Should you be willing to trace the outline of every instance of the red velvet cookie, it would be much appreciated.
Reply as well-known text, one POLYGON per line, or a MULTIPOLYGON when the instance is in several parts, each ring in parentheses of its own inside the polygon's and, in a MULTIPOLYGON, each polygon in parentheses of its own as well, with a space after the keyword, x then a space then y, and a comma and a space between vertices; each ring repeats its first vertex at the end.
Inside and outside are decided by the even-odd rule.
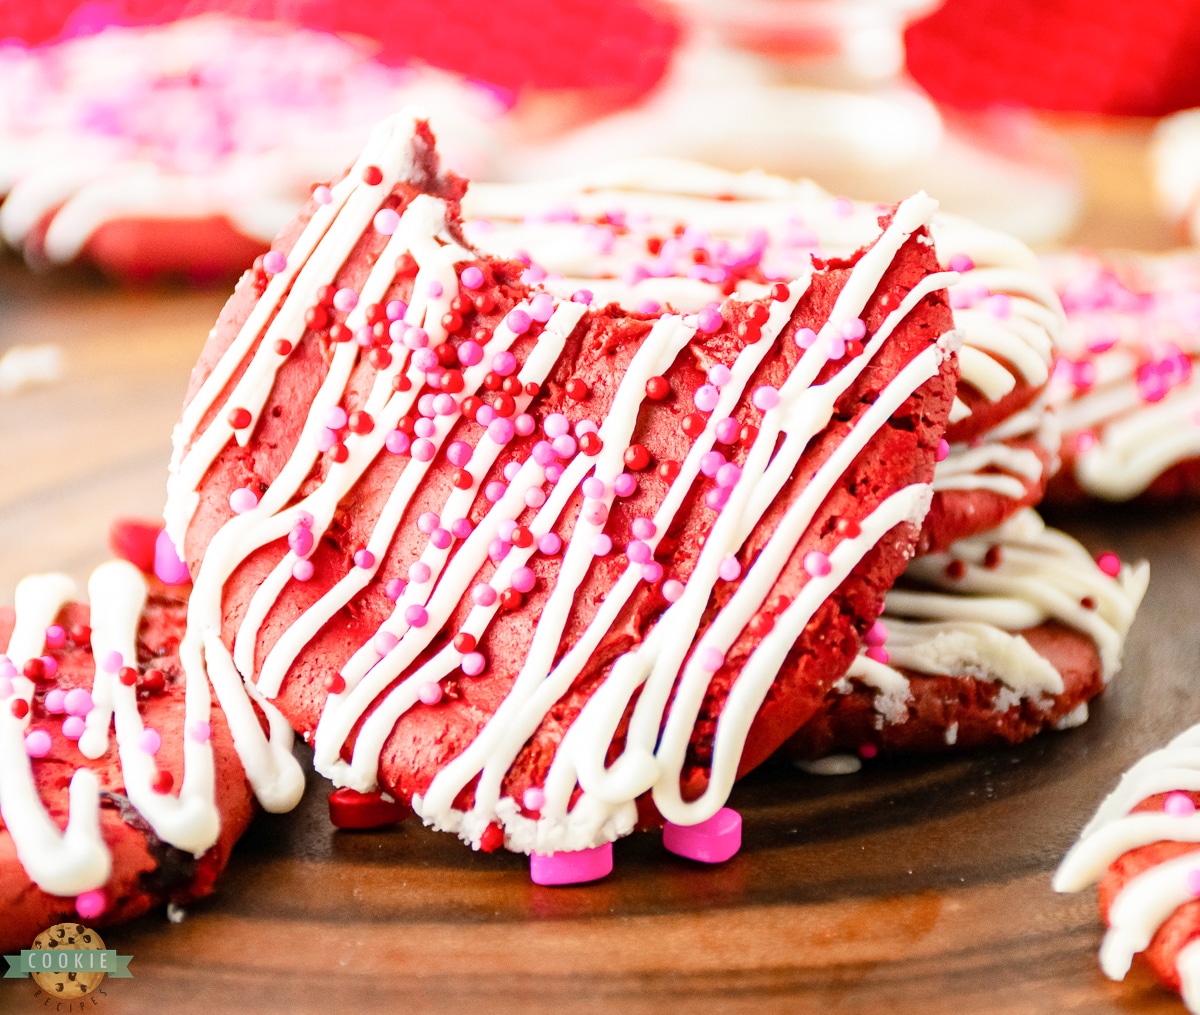
MULTIPOLYGON (((693 310, 733 292, 749 297, 762 295, 771 284, 848 255, 878 236, 880 206, 834 197, 807 181, 796 182, 756 172, 739 174, 677 160, 641 159, 606 167, 579 176, 534 184, 483 184, 470 189, 463 201, 466 235, 481 248, 530 261, 530 272, 564 297, 582 286, 628 305, 654 311, 663 306, 693 310)), ((954 216, 938 214, 930 225, 940 266, 961 274, 950 293, 956 331, 962 339, 961 379, 934 485, 935 499, 924 525, 919 551, 943 550, 955 540, 990 530, 1021 509, 1037 504, 1057 463, 1058 433, 1043 396, 1050 373, 1054 339, 1063 325, 1062 310, 1035 257, 1020 241, 954 216)))
POLYGON ((96 571, 90 586, 95 608, 66 603, 73 586, 66 577, 51 575, 26 579, 18 589, 16 610, 0 609, 0 725, 0 906, 0 948, 9 951, 28 946, 41 930, 63 920, 81 920, 95 927, 135 917, 162 903, 184 903, 209 894, 253 812, 251 794, 235 752, 229 727, 218 711, 205 723, 185 723, 185 687, 177 653, 187 608, 180 601, 146 593, 146 583, 128 563, 112 561, 96 571), (189 784, 184 778, 184 752, 211 752, 211 774, 189 784), (200 825, 213 825, 212 844, 194 850, 200 825), (182 849, 163 840, 168 836, 186 845, 182 849))
POLYGON ((1057 891, 1077 891, 1098 880, 1101 912, 1109 927, 1100 951, 1100 966, 1111 979, 1122 980, 1139 955, 1166 986, 1181 993, 1189 1011, 1200 1007, 1200 847, 1200 818, 1195 811, 1200 798, 1199 727, 1193 727, 1134 765, 1100 807, 1062 863, 1053 882, 1057 891))
POLYGON ((788 751, 800 758, 818 758, 834 752, 927 752, 1018 743, 1046 729, 1070 728, 1087 720, 1087 701, 1101 693, 1119 666, 1124 639, 1146 588, 1146 565, 1123 566, 1109 553, 1097 562, 1072 538, 1047 527, 1028 509, 995 531, 954 544, 949 551, 916 559, 890 594, 880 624, 867 636, 868 647, 827 697, 822 710, 788 742, 788 751))
POLYGON ((1072 252, 1042 258, 1067 310, 1068 326, 1061 337, 1061 357, 1048 393, 1063 428, 1063 468, 1048 487, 1049 501, 1069 506, 1091 499, 1119 502, 1137 499, 1156 503, 1200 497, 1200 383, 1194 370, 1200 354, 1200 257, 1190 251, 1166 255, 1072 252))
POLYGON ((596 303, 586 291, 555 300, 522 263, 482 255, 465 247, 457 217, 464 182, 440 170, 427 126, 399 117, 380 126, 354 169, 278 239, 266 274, 248 274, 230 300, 195 370, 176 444, 166 521, 193 574, 188 637, 204 650, 184 655, 230 686, 242 676, 314 744, 317 767, 341 786, 395 793, 427 821, 481 847, 544 852, 593 848, 631 830, 638 818, 696 824, 720 808, 735 777, 760 762, 808 717, 849 662, 889 587, 912 553, 954 387, 956 361, 939 340, 952 323, 925 228, 934 204, 921 195, 888 212, 871 247, 749 300, 729 299, 687 317, 596 303))

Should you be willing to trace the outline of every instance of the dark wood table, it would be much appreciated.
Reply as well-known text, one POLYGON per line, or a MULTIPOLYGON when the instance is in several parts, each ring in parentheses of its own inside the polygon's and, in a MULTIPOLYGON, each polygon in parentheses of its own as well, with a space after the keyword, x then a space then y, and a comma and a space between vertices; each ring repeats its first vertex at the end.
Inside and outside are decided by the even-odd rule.
MULTIPOLYGON (((1128 645, 1125 668, 1084 727, 1010 750, 933 760, 869 764, 860 774, 831 778, 806 775, 783 762, 768 765, 736 788, 731 802, 746 818, 745 847, 729 864, 709 869, 672 857, 652 835, 637 835, 616 844, 616 873, 592 886, 552 889, 531 885, 521 856, 473 854, 452 838, 411 824, 380 832, 334 832, 325 813, 326 786, 318 778, 296 813, 261 817, 239 845, 217 894, 172 925, 159 913, 104 933, 108 946, 133 957, 133 980, 108 980, 95 1008, 118 1013, 200 1012, 649 1011, 667 1010, 920 1013, 1183 1012, 1181 1003, 1137 970, 1124 985, 1106 982, 1095 962, 1101 931, 1093 892, 1058 897, 1049 888, 1050 873, 1094 807, 1130 762, 1200 718, 1200 512, 1113 511, 1056 520, 1092 547, 1152 561, 1151 589, 1128 645)), ((60 382, 0 399, 0 602, 10 601, 15 580, 31 570, 64 569, 82 579, 105 556, 106 525, 116 514, 153 515, 161 509, 170 432, 191 365, 224 294, 120 290, 82 275, 33 277, 11 261, 0 266, 0 354, 12 343, 55 342, 64 349, 66 370, 60 382)), ((1080 235, 1161 247, 1170 234, 1147 213, 1146 202, 1112 183, 1137 175, 1144 127, 1109 136, 1077 132, 1099 201, 1080 235)), ((0 982, 0 1013, 45 1011, 28 980, 0 982)))

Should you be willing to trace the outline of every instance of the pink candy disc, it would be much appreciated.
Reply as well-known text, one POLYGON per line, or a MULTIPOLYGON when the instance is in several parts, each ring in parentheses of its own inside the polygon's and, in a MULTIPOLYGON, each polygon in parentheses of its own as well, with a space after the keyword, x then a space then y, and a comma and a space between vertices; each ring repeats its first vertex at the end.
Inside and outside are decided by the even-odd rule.
POLYGON ((155 575, 165 584, 174 586, 191 582, 187 567, 180 559, 170 538, 165 529, 158 534, 155 546, 154 569, 155 575))
POLYGON ((107 900, 103 890, 97 889, 82 893, 76 897, 76 910, 82 920, 92 920, 102 915, 107 908, 107 900))
POLYGON ((738 812, 725 806, 710 818, 696 825, 684 826, 666 822, 663 832, 663 844, 670 852, 683 857, 705 863, 720 863, 728 860, 740 850, 742 842, 742 818, 738 812))
POLYGON ((552 886, 579 884, 594 881, 606 876, 613 871, 613 854, 611 842, 600 846, 582 850, 546 854, 532 853, 530 860, 531 880, 537 885, 552 886))

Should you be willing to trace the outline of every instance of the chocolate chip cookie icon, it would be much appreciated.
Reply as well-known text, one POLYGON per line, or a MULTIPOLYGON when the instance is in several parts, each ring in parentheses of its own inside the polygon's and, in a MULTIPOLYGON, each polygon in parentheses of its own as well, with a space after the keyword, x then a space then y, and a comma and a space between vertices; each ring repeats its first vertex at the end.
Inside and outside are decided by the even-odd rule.
MULTIPOLYGON (((64 954, 60 960, 47 960, 45 971, 33 971, 32 976, 36 983, 50 995, 70 999, 78 998, 95 991, 106 977, 105 971, 92 971, 87 968, 89 964, 64 954)), ((78 923, 64 923, 55 925, 39 934, 32 944, 32 950, 71 951, 105 950, 104 942, 96 932, 78 923)))

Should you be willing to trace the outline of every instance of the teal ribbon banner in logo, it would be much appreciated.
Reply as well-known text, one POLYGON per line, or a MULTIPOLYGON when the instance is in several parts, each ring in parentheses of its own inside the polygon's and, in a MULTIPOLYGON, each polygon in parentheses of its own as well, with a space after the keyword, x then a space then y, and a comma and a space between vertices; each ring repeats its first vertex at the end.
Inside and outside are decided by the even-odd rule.
POLYGON ((2 978, 22 978, 34 973, 67 973, 74 972, 89 973, 102 972, 114 978, 133 978, 128 966, 133 956, 122 956, 110 950, 37 949, 21 951, 20 955, 4 955, 9 967, 2 978))

